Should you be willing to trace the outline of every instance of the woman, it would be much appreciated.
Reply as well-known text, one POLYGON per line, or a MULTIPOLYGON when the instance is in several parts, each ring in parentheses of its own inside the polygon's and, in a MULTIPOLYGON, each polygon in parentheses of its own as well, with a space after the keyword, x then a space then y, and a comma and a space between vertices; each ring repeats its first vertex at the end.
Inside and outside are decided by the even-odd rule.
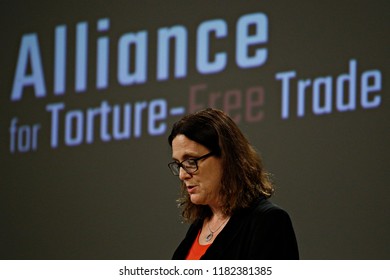
POLYGON ((213 109, 206 109, 199 112, 185 116, 174 125, 168 140, 172 148, 172 157, 174 161, 168 165, 174 175, 178 175, 182 183, 182 196, 179 200, 184 220, 192 223, 184 239, 174 253, 173 259, 298 259, 299 255, 294 231, 288 214, 283 210, 268 200, 275 191, 262 165, 261 159, 234 122, 225 114, 221 111, 213 109))

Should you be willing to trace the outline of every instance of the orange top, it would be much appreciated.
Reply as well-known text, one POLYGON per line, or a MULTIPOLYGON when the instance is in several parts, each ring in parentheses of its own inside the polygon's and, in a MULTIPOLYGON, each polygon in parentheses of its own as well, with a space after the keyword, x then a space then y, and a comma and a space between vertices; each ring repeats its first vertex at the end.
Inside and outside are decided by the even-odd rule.
POLYGON ((186 256, 186 260, 199 260, 205 253, 211 244, 203 245, 199 244, 199 239, 200 233, 201 231, 199 230, 197 237, 194 242, 192 246, 189 251, 188 255, 186 256))

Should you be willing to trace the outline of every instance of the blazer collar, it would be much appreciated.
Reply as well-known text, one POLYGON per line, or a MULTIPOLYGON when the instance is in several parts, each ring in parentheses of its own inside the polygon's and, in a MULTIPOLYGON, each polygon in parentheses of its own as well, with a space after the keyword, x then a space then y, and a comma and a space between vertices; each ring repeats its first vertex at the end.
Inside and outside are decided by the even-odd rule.
MULTIPOLYGON (((200 259, 223 259, 224 253, 229 246, 240 231, 244 224, 245 217, 248 217, 248 213, 252 211, 253 209, 260 201, 265 200, 265 197, 261 197, 252 207, 238 210, 233 214, 228 222, 223 229, 217 236, 206 252, 200 259)), ((181 247, 180 254, 185 254, 181 257, 185 258, 186 253, 187 254, 196 238, 199 231, 202 228, 204 219, 197 219, 191 226, 185 238, 182 242, 180 246, 181 247)))
MULTIPOLYGON (((241 230, 245 223, 245 219, 251 211, 255 208, 257 204, 266 199, 265 197, 262 197, 255 202, 251 207, 237 210, 231 217, 227 224, 223 229, 217 236, 211 245, 201 259, 223 259, 224 252, 230 245, 241 230)), ((195 234, 198 232, 203 223, 203 220, 198 227, 198 229, 195 234)))

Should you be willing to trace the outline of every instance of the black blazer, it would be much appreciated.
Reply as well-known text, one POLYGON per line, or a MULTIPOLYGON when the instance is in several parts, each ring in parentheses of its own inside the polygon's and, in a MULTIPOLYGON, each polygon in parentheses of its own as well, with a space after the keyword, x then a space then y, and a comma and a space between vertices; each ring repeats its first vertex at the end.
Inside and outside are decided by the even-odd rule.
MULTIPOLYGON (((273 204, 265 198, 261 198, 256 204, 249 208, 239 210, 232 215, 229 221, 213 242, 201 259, 223 260, 224 259, 255 259, 253 260, 267 259, 271 260, 275 259, 299 259, 298 247, 292 224, 288 213, 279 207, 273 204)), ((185 259, 197 235, 203 224, 203 220, 199 219, 191 225, 184 239, 180 244, 174 253, 172 259, 185 259)))

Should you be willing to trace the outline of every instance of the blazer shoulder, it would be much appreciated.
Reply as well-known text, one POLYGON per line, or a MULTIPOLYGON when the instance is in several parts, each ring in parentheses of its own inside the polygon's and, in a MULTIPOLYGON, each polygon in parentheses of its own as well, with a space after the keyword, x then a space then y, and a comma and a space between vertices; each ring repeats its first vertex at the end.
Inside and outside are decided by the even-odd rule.
POLYGON ((279 212, 285 212, 287 213, 284 209, 277 205, 273 203, 269 200, 265 198, 264 198, 262 199, 261 199, 254 204, 253 211, 254 212, 258 214, 260 213, 279 212))
POLYGON ((286 223, 291 224, 291 220, 290 216, 286 210, 268 200, 269 199, 264 199, 260 201, 259 201, 252 210, 252 215, 252 219, 256 220, 271 221, 275 222, 277 221, 286 223))

